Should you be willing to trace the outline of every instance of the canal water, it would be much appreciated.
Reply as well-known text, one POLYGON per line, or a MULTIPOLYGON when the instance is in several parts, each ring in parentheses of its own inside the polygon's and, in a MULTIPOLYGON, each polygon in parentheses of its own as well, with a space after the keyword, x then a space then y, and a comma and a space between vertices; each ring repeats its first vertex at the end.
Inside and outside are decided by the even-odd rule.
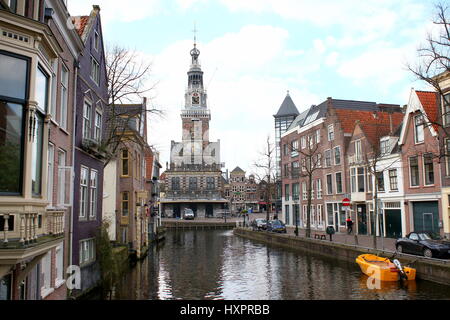
POLYGON ((398 283, 382 284, 381 289, 368 289, 366 276, 362 275, 356 263, 348 263, 287 249, 269 246, 233 235, 231 230, 189 230, 185 231, 168 231, 165 241, 153 247, 146 258, 130 269, 114 292, 114 299, 140 300, 145 299, 161 300, 172 299, 195 299, 278 300, 357 299, 450 299, 450 287, 426 281, 417 280, 404 285, 398 283))

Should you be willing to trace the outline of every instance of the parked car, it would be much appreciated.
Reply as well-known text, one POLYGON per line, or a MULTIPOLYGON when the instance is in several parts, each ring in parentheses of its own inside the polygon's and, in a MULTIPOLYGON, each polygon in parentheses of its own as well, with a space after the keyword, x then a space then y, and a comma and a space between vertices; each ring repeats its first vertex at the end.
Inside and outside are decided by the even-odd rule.
POLYGON ((195 217, 194 213, 192 209, 184 209, 183 218, 183 219, 188 220, 193 220, 195 217))
POLYGON ((266 230, 267 226, 267 221, 264 219, 259 218, 257 219, 252 220, 251 225, 254 231, 255 230, 266 230))
POLYGON ((424 233, 410 232, 406 237, 400 238, 396 240, 396 248, 398 252, 405 253, 420 255, 431 258, 450 258, 450 242, 445 240, 439 239, 433 239, 428 233, 424 233))
POLYGON ((272 220, 267 223, 267 231, 272 232, 282 233, 286 233, 286 227, 284 223, 280 220, 276 219, 278 220, 272 220))

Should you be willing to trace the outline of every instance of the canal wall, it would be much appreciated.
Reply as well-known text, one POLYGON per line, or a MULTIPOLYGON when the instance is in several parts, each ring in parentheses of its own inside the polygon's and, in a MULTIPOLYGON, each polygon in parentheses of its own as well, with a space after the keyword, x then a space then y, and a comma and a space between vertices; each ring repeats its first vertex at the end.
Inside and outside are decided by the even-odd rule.
POLYGON ((217 222, 213 221, 209 222, 208 221, 182 220, 175 220, 171 221, 162 221, 161 225, 168 229, 232 229, 237 226, 236 222, 217 222))
MULTIPOLYGON (((361 254, 370 253, 391 258, 394 252, 386 250, 380 250, 352 245, 333 242, 328 240, 311 239, 302 237, 296 237, 295 235, 279 234, 266 232, 256 231, 244 228, 235 228, 233 234, 246 238, 266 243, 272 245, 298 250, 355 263, 355 258, 361 254)), ((432 259, 413 255, 397 253, 395 257, 404 265, 409 265, 416 270, 416 276, 417 278, 447 285, 450 285, 450 260, 444 260, 432 259)))

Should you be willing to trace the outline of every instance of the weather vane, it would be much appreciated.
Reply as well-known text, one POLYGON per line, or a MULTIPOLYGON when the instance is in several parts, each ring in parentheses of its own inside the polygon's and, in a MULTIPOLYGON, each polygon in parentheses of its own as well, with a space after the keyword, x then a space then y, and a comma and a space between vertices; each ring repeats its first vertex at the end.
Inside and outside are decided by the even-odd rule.
POLYGON ((194 35, 194 46, 196 46, 196 38, 198 30, 197 30, 196 26, 196 22, 194 20, 194 27, 193 31, 194 35))

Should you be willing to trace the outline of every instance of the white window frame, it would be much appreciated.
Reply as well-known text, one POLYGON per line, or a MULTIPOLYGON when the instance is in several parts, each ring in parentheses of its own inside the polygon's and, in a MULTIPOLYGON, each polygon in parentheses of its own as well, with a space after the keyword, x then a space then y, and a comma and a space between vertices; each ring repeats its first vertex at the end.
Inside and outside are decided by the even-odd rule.
POLYGON ((102 112, 98 109, 96 109, 94 117, 94 139, 99 142, 101 141, 102 133, 102 116, 103 118, 102 112))
POLYGON ((47 188, 47 199, 49 202, 49 207, 53 207, 53 189, 54 185, 55 153, 55 147, 52 143, 48 143, 48 167, 47 188))
POLYGON ((67 162, 67 152, 64 150, 59 148, 58 151, 58 173, 57 200, 57 207, 61 207, 65 206, 66 202, 66 178, 64 168, 67 168, 66 164, 67 162))
POLYGON ((422 158, 423 176, 423 180, 424 186, 434 186, 435 184, 435 171, 433 157, 432 153, 424 153, 423 155, 422 153, 422 158), (426 183, 427 178, 427 174, 425 166, 425 157, 427 154, 431 155, 431 163, 433 170, 433 183, 429 184, 426 183))
POLYGON ((95 239, 91 238, 92 239, 86 239, 79 241, 80 249, 79 263, 81 267, 82 266, 90 263, 94 261, 95 261, 96 257, 95 252, 95 239))
POLYGON ((92 105, 91 101, 85 100, 83 106, 83 110, 82 131, 82 137, 85 139, 90 139, 91 137, 91 133, 92 121, 91 123, 92 117, 92 105))
POLYGON ((327 195, 332 195, 333 193, 333 174, 331 173, 326 175, 326 183, 327 195), (330 182, 331 180, 331 190, 330 190, 328 182, 328 177, 331 177, 330 182))
POLYGON ((100 65, 96 59, 91 55, 91 69, 90 76, 93 81, 98 85, 99 85, 100 79, 100 65))
POLYGON ((417 115, 415 115, 413 119, 414 121, 414 142, 415 144, 419 144, 424 142, 424 135, 425 135, 423 115, 421 114, 417 115), (421 128, 421 140, 419 140, 419 135, 418 137, 419 132, 417 131, 418 127, 421 128), (419 125, 417 124, 418 120, 416 119, 421 118, 422 118, 422 123, 419 125))
POLYGON ((85 167, 86 166, 81 166, 80 171, 80 202, 79 215, 80 219, 87 219, 89 208, 88 200, 89 196, 89 168, 85 167))
POLYGON ((326 149, 328 150, 325 150, 324 155, 325 153, 324 159, 325 157, 325 167, 331 167, 333 161, 332 158, 332 150, 330 149, 326 149), (329 156, 329 157, 327 156, 328 154, 329 156))
POLYGON ((334 126, 335 125, 332 124, 328 125, 327 132, 328 141, 333 141, 334 139, 334 126))
POLYGON ((335 184, 336 194, 340 194, 344 193, 343 176, 342 172, 340 170, 339 172, 335 172, 335 184), (341 177, 341 190, 339 193, 338 189, 337 176, 339 173, 341 177))
POLYGON ((90 205, 89 212, 89 218, 94 220, 97 216, 98 202, 97 196, 98 198, 98 171, 93 169, 90 170, 89 183, 89 196, 90 200, 89 201, 90 205))
POLYGON ((342 155, 340 146, 335 146, 333 149, 333 155, 334 165, 340 165, 342 162, 342 155), (336 149, 340 150, 339 151, 339 163, 336 162, 336 149))
POLYGON ((69 71, 67 67, 63 64, 61 66, 61 73, 60 77, 61 85, 60 98, 61 96, 60 107, 60 119, 59 124, 61 128, 66 129, 67 129, 67 124, 68 110, 69 88, 69 71))
POLYGON ((322 182, 321 184, 322 180, 321 179, 317 179, 316 185, 317 189, 317 199, 322 199, 323 194, 322 193, 322 182))

